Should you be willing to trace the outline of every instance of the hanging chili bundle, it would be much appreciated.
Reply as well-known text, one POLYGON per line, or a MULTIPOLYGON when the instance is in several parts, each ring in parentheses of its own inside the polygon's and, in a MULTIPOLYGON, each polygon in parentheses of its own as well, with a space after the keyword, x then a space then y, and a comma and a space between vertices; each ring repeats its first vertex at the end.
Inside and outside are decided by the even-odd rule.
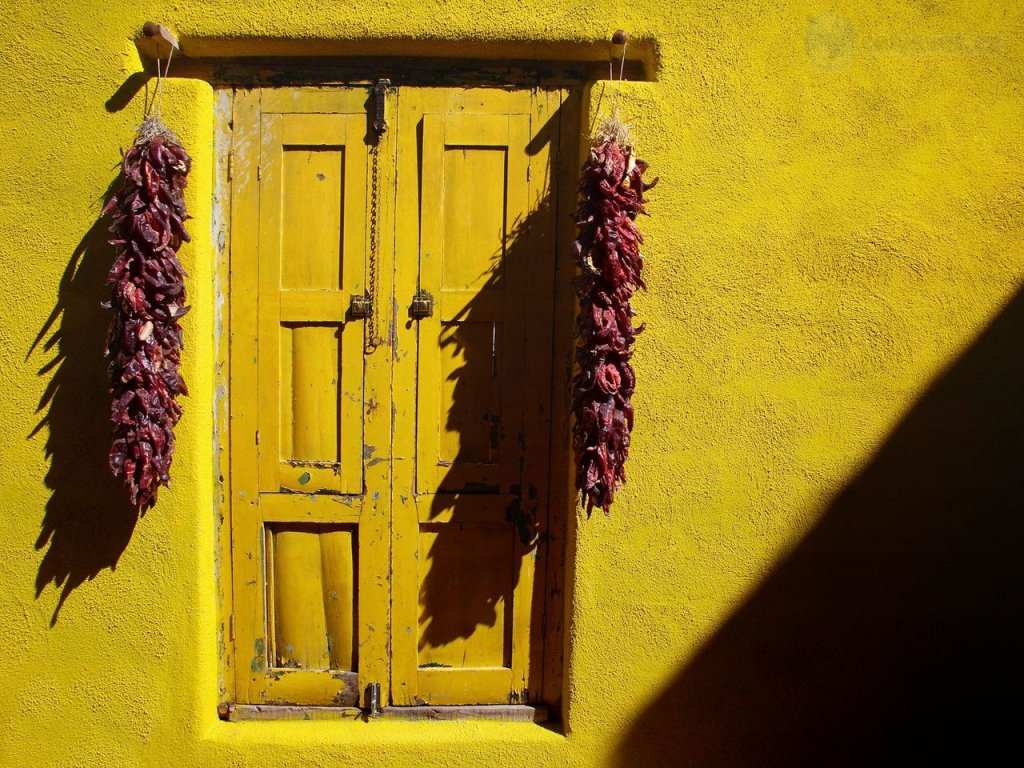
POLYGON ((643 240, 635 221, 638 214, 646 214, 643 193, 658 181, 646 185, 641 178, 648 164, 636 158, 631 147, 615 135, 617 126, 601 135, 583 166, 578 191, 581 198, 575 217, 578 233, 573 248, 581 273, 576 287, 580 305, 576 328, 577 345, 573 400, 576 484, 589 514, 596 505, 608 513, 616 490, 626 482, 624 467, 628 454, 633 418, 634 371, 630 363, 634 341, 644 326, 634 327, 631 299, 638 287, 647 288, 641 276, 643 261, 639 248, 643 240))
POLYGON ((156 117, 145 120, 137 142, 126 152, 123 162, 124 185, 103 210, 111 215, 116 259, 107 277, 113 296, 104 306, 115 311, 105 348, 111 379, 113 440, 109 456, 110 469, 126 484, 132 504, 143 509, 154 506, 160 485, 169 485, 169 472, 175 445, 174 428, 183 412, 176 398, 188 392, 179 370, 183 334, 178 320, 187 312, 184 272, 176 254, 182 242, 190 240, 183 224, 187 217, 183 196, 191 163, 188 154, 156 117))

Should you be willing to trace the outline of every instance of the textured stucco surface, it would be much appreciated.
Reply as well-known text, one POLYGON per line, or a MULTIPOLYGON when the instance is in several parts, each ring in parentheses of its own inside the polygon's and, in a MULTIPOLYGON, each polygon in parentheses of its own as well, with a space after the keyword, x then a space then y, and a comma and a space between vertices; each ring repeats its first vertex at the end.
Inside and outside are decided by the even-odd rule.
MULTIPOLYGON (((700 3, 639 1, 596 4, 538 0, 528 6, 496 0, 307 2, 300 0, 39 3, 13 0, 0 27, 0 254, 4 273, 0 352, 0 507, 6 526, 0 541, 0 628, 6 641, 0 764, 14 766, 464 766, 629 764, 631 728, 691 665, 770 574, 828 514, 834 499, 859 476, 938 376, 955 365, 1024 286, 1023 11, 1013 2, 700 3), (193 242, 182 250, 194 309, 186 321, 185 374, 192 392, 179 431, 173 486, 134 528, 116 511, 103 460, 104 413, 102 233, 92 229, 105 189, 142 113, 145 88, 124 104, 113 95, 140 65, 131 37, 146 19, 164 21, 199 53, 249 55, 270 44, 277 52, 359 52, 358 39, 374 40, 372 51, 445 55, 543 55, 545 41, 559 42, 551 56, 589 50, 618 26, 658 46, 657 81, 609 87, 661 185, 650 196, 652 217, 643 221, 649 290, 635 302, 648 328, 637 346, 637 422, 627 485, 609 519, 578 520, 568 661, 569 736, 525 724, 223 723, 216 720, 217 636, 212 402, 214 377, 213 88, 203 81, 179 79, 167 85, 163 112, 195 158, 188 194, 193 242), (65 580, 75 586, 52 621, 65 580), (115 566, 89 550, 122 552, 115 566)), ((729 736, 667 725, 661 737, 681 744, 729 736)), ((993 561, 984 539, 975 542, 965 572, 993 561)), ((1020 465, 1007 464, 1003 476, 1010 497, 1019 486, 1020 465)), ((707 746, 705 765, 727 752, 707 746)), ((1019 556, 1019 537, 1003 543, 1019 556)))

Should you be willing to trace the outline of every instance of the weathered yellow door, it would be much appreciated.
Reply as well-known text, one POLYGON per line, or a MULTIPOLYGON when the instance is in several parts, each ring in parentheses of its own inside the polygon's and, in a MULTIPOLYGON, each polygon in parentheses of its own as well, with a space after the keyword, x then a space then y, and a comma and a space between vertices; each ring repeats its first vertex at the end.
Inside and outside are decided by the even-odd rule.
POLYGON ((367 111, 377 105, 369 88, 304 88, 238 91, 233 105, 230 288, 230 476, 236 700, 245 704, 355 705, 367 683, 381 683, 384 703, 479 704, 527 701, 537 696, 542 655, 543 569, 535 560, 546 523, 554 244, 550 188, 561 91, 424 88, 391 89, 385 96, 388 130, 375 137, 367 111), (365 320, 352 312, 352 297, 367 297, 373 309, 365 320), (418 315, 409 310, 415 294, 420 298, 418 315))
POLYGON ((537 538, 544 529, 547 494, 552 306, 554 266, 553 212, 551 206, 551 142, 556 140, 560 92, 483 89, 420 89, 399 97, 399 127, 406 130, 398 137, 397 298, 406 305, 418 289, 434 296, 433 316, 398 324, 394 398, 396 417, 393 512, 392 700, 397 704, 462 704, 524 702, 539 679, 541 589, 535 589, 537 538))
MULTIPOLYGON (((390 369, 386 354, 363 354, 367 336, 383 322, 379 316, 358 320, 349 313, 350 296, 366 294, 370 227, 368 185, 372 157, 366 142, 366 89, 239 91, 233 111, 230 342, 231 517, 236 659, 236 695, 239 702, 355 705, 365 684, 388 675, 387 654, 389 522, 390 369)), ((389 304, 390 283, 375 285, 378 305, 389 304)), ((377 151, 386 158, 388 142, 377 151)))

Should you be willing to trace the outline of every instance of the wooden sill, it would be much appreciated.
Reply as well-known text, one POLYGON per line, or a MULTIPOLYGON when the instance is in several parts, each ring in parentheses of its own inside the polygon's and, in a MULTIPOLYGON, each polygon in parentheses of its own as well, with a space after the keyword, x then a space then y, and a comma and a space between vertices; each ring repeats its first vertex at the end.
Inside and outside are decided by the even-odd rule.
POLYGON ((513 722, 546 722, 548 718, 547 706, 513 705, 449 706, 436 706, 422 705, 406 707, 384 707, 379 717, 386 719, 418 720, 495 720, 513 722))
POLYGON ((231 722, 248 721, 277 720, 354 720, 363 718, 363 710, 353 707, 300 706, 288 705, 262 705, 232 704, 220 709, 220 718, 231 722))
POLYGON ((512 705, 450 706, 438 706, 384 707, 376 718, 370 718, 360 708, 276 705, 253 705, 235 704, 220 708, 220 718, 232 722, 274 720, 302 720, 335 721, 364 719, 457 721, 464 720, 479 720, 544 723, 549 719, 547 706, 512 705))

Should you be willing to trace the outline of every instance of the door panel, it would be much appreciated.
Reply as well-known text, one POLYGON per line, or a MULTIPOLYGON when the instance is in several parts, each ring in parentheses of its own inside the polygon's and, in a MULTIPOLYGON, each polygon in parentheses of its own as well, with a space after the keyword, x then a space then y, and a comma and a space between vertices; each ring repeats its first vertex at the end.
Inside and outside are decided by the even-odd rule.
POLYGON ((522 285, 524 263, 507 263, 505 246, 527 209, 526 148, 529 137, 529 93, 521 93, 523 114, 425 114, 422 119, 422 183, 420 227, 419 286, 439 299, 435 316, 418 322, 417 423, 416 493, 425 495, 442 490, 455 493, 468 489, 507 493, 516 472, 514 452, 509 445, 519 433, 521 370, 512 356, 521 348, 516 289, 522 285))
MULTIPOLYGON (((549 200, 549 116, 537 114, 537 92, 472 89, 421 89, 401 94, 399 108, 398 260, 419 268, 397 273, 396 297, 407 302, 418 289, 435 296, 434 315, 400 325, 394 377, 396 414, 393 573, 392 693, 395 704, 492 704, 526 701, 540 674, 539 664, 531 671, 532 648, 542 645, 532 606, 541 596, 534 581, 537 536, 546 522, 539 502, 547 481, 547 410, 551 367, 543 362, 530 371, 526 341, 532 323, 550 324, 555 250, 537 253, 544 245, 540 233, 551 230, 552 208, 537 203, 549 200), (419 187, 401 184, 402 178, 419 178, 419 187)), ((550 358, 550 346, 542 346, 537 356, 550 358)))
POLYGON ((260 400, 260 491, 267 492, 330 493, 357 494, 362 492, 361 451, 363 432, 363 328, 360 322, 345 322, 349 295, 363 292, 366 231, 366 174, 365 117, 361 114, 264 114, 261 119, 259 288, 260 400))
MULTIPOLYGON (((385 352, 364 354, 365 321, 347 317, 350 296, 366 291, 369 230, 367 183, 372 153, 365 137, 367 89, 309 89, 293 89, 286 100, 276 91, 241 91, 236 94, 233 132, 230 372, 233 568, 236 602, 236 644, 238 701, 245 703, 356 705, 367 682, 387 680, 388 508, 381 500, 388 486, 389 438, 390 371, 385 352), (335 113, 318 114, 326 98, 335 113), (367 409, 370 401, 385 407, 367 409)), ((393 145, 383 142, 376 150, 385 164, 393 145)), ((376 302, 389 303, 390 285, 382 285, 376 302)))
POLYGON ((270 656, 274 667, 313 669, 355 670, 357 642, 354 635, 357 593, 354 575, 357 571, 357 534, 354 526, 299 525, 270 526, 268 542, 268 597, 269 623, 273 628, 270 656))

